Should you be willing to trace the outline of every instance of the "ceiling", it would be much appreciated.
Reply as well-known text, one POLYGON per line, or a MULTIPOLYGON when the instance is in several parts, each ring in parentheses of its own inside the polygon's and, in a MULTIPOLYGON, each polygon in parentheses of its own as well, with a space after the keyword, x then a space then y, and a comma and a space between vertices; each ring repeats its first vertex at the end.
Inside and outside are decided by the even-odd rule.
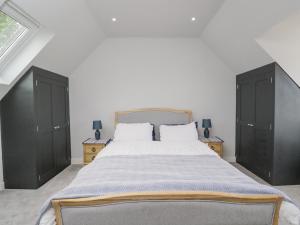
POLYGON ((104 32, 106 36, 113 37, 126 37, 130 36, 147 37, 199 37, 209 21, 215 14, 224 2, 223 0, 125 0, 86 0, 92 14, 97 22, 104 32), (190 20, 193 16, 197 19, 193 22, 190 20), (112 18, 116 18, 117 22, 112 22, 112 18))
POLYGON ((282 68, 290 75, 296 83, 300 86, 300 66, 299 62, 300 54, 300 19, 300 10, 285 20, 278 24, 273 27, 257 39, 258 42, 275 61, 279 63, 282 68))
MULTIPOLYGON (((69 76, 102 42, 105 38, 114 37, 165 37, 169 38, 184 37, 201 38, 213 51, 219 57, 237 74, 275 60, 262 46, 257 43, 256 38, 261 36, 266 31, 289 16, 300 8, 300 0, 179 0, 42 0, 12 0, 34 18, 42 24, 44 28, 48 29, 55 34, 54 38, 36 57, 32 64, 69 76), (196 18, 195 22, 190 21, 192 17, 196 18), (118 20, 112 23, 114 17, 118 20)), ((8 90, 9 86, 4 88, 8 90)))
POLYGON ((84 0, 25 0, 13 0, 13 1, 41 24, 45 28, 53 32, 54 33, 54 37, 51 42, 47 45, 35 59, 34 64, 39 66, 67 76, 88 56, 95 47, 100 44, 103 39, 103 34, 101 29, 94 20, 84 0))
POLYGON ((201 37, 208 46, 237 74, 250 70, 274 61, 274 58, 267 53, 268 52, 257 43, 256 39, 273 26, 279 23, 300 9, 300 0, 226 0, 214 17, 209 23, 203 32, 201 37))
MULTIPOLYGON (((85 0, 25 0, 12 0, 16 4, 32 17, 40 23, 44 29, 48 30, 54 33, 54 36, 44 49, 42 50, 28 66, 35 65, 66 76, 70 76, 71 74, 102 41, 104 39, 104 35, 101 29, 92 16, 85 0)), ((0 100, 22 74, 21 72, 13 83, 9 85, 0 85, 0 100)))

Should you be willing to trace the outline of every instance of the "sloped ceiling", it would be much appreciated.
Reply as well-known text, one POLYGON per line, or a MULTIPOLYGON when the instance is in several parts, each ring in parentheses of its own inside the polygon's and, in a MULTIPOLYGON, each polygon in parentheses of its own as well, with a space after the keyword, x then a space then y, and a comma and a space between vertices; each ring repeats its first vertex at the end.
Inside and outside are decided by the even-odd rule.
POLYGON ((86 0, 93 16, 101 28, 108 37, 126 37, 130 36, 163 37, 197 37, 202 38, 207 45, 237 74, 266 64, 278 59, 273 57, 255 40, 269 29, 300 9, 300 0, 228 0, 224 1, 218 0, 176 0, 172 1, 164 0, 86 0), (114 24, 110 19, 114 17, 118 20, 114 24), (197 17, 195 22, 190 21, 190 17, 197 17))
POLYGON ((244 0, 227 0, 209 23, 203 33, 202 38, 209 47, 218 55, 222 58, 225 63, 231 67, 231 69, 237 73, 241 73, 274 61, 274 60, 256 41, 255 39, 271 27, 286 18, 294 12, 300 9, 300 1, 298 0, 244 0))
MULTIPOLYGON (((53 0, 15 0, 13 1, 42 24, 46 28, 52 31, 56 35, 34 60, 32 64, 69 76, 88 55, 107 37, 126 37, 130 36, 165 37, 199 37, 237 74, 275 60, 256 42, 257 38, 275 24, 286 18, 294 12, 300 9, 300 0, 225 0, 176 0, 172 1, 166 0, 53 0), (116 24, 111 21, 112 17, 118 18, 116 24), (191 22, 191 17, 196 17, 196 22, 191 22)), ((9 87, 0 85, 0 95, 5 92, 9 87)))
MULTIPOLYGON (((101 29, 92 16, 85 0, 47 0, 43 1, 37 0, 13 0, 17 5, 34 18, 46 29, 54 33, 54 36, 45 48, 36 56, 34 60, 27 68, 31 65, 35 65, 69 77, 75 69, 101 42, 104 38, 104 35, 101 29)), ((20 74, 15 81, 9 85, 0 85, 0 99, 4 96, 22 74, 20 74)))
POLYGON ((48 29, 54 32, 55 35, 53 39, 47 46, 38 56, 33 63, 40 66, 65 75, 68 76, 87 56, 103 39, 104 35, 101 29, 92 17, 88 8, 84 0, 48 0, 44 1, 38 0, 15 0, 13 1, 39 22, 48 29))
POLYGON ((300 62, 299 64, 300 54, 300 11, 276 25, 269 30, 258 38, 257 37, 257 41, 266 51, 271 57, 277 61, 280 65, 293 79, 300 87, 300 62))

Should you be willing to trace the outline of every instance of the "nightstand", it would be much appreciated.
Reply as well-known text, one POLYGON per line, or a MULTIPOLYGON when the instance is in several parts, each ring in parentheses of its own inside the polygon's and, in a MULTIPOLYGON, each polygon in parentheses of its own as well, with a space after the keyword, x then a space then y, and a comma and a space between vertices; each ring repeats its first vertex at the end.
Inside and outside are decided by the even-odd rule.
POLYGON ((199 138, 201 142, 206 143, 208 144, 209 148, 216 152, 221 158, 223 154, 223 142, 225 142, 221 139, 217 137, 211 136, 213 137, 206 138, 202 136, 199 138))
POLYGON ((85 165, 86 165, 93 161, 99 152, 109 143, 110 139, 103 139, 97 140, 94 138, 89 138, 82 143, 83 145, 83 161, 85 165))

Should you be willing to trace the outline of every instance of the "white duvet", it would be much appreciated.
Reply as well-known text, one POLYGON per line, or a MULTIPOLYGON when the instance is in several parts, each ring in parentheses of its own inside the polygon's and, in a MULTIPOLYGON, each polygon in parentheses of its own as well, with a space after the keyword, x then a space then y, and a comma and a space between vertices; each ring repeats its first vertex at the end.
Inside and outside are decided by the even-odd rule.
MULTIPOLYGON (((219 157, 214 151, 210 150, 208 146, 200 141, 190 142, 175 142, 143 141, 130 142, 128 141, 119 141, 117 142, 113 142, 104 148, 97 156, 97 158, 102 157, 122 155, 210 155, 214 156, 219 157)), ((279 217, 279 225, 300 225, 300 212, 298 208, 294 205, 288 202, 284 201, 282 204, 279 217)), ((43 216, 41 220, 40 225, 56 225, 55 221, 55 217, 54 210, 50 208, 43 216)))

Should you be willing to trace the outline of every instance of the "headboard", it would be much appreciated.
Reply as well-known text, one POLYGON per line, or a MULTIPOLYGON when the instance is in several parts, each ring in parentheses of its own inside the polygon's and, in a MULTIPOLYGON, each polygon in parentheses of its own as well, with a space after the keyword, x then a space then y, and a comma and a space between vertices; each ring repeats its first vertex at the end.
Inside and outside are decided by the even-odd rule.
POLYGON ((119 111, 115 113, 115 123, 139 123, 148 122, 155 125, 155 140, 159 140, 159 125, 166 124, 184 124, 192 122, 192 111, 190 110, 184 110, 165 108, 144 108, 142 109, 137 109, 125 111, 119 111))

